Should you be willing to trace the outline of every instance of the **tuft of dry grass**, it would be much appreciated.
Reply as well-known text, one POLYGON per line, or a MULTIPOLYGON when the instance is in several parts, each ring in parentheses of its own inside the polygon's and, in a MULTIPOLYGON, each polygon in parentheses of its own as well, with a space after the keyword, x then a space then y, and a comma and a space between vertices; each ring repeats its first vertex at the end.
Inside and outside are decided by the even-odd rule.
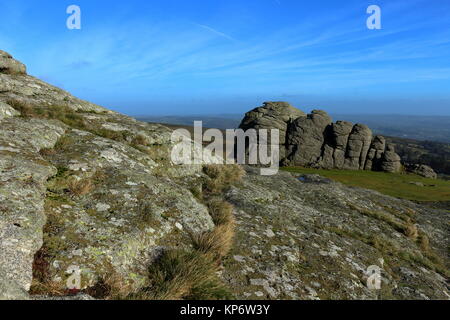
POLYGON ((122 300, 127 298, 133 290, 130 283, 126 281, 122 275, 116 271, 112 265, 107 268, 109 272, 106 272, 104 277, 103 277, 93 286, 89 288, 84 290, 84 294, 85 293, 97 299, 112 300, 122 300))
POLYGON ((43 157, 47 156, 50 156, 56 154, 56 150, 52 148, 44 148, 39 151, 40 155, 45 156, 43 157))
POLYGON ((83 179, 79 179, 73 178, 68 183, 68 189, 72 195, 77 196, 81 196, 85 195, 89 193, 94 189, 94 185, 91 179, 87 178, 83 179))
POLYGON ((220 261, 220 259, 228 254, 232 247, 235 233, 235 223, 228 223, 222 225, 216 226, 212 231, 208 231, 200 234, 193 235, 192 238, 194 249, 212 258, 217 261, 220 261))
POLYGON ((147 141, 146 137, 140 134, 134 137, 131 143, 131 145, 142 146, 146 146, 148 145, 148 141, 147 141))
POLYGON ((237 165, 220 165, 214 164, 212 165, 205 165, 203 168, 204 173, 210 178, 205 182, 204 186, 204 190, 212 194, 219 194, 223 192, 227 189, 233 184, 239 182, 245 174, 244 170, 241 166, 237 165))
POLYGON ((63 283, 57 282, 52 281, 49 276, 50 272, 50 264, 49 262, 50 258, 46 248, 44 246, 35 254, 32 267, 33 273, 33 278, 30 289, 30 294, 34 295, 62 296, 67 294, 67 289, 63 283))
POLYGON ((222 291, 222 286, 217 278, 216 269, 211 261, 209 257, 195 251, 188 252, 181 250, 167 250, 149 267, 149 277, 151 284, 147 289, 138 295, 132 296, 133 299, 160 300, 177 300, 189 297, 194 298, 193 294, 197 291, 196 288, 208 286, 211 289, 222 291))
POLYGON ((235 223, 233 212, 233 207, 230 203, 223 200, 219 198, 212 198, 208 203, 209 214, 210 214, 212 218, 215 225, 231 224, 235 223))
POLYGON ((418 238, 419 234, 419 232, 417 226, 411 220, 409 218, 405 224, 403 232, 409 238, 413 240, 415 240, 418 238))
POLYGON ((420 231, 418 240, 421 250, 425 252, 429 252, 431 251, 430 242, 428 237, 425 233, 421 232, 420 231))

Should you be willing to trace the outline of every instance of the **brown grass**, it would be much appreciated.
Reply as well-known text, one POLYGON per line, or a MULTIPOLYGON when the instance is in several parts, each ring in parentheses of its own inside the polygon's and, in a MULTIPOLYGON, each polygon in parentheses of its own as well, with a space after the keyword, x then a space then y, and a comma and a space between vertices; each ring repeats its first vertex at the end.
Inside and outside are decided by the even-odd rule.
POLYGON ((139 146, 139 145, 143 146, 147 146, 148 144, 148 142, 145 136, 141 135, 138 135, 134 137, 131 143, 133 145, 139 146))
POLYGON ((223 192, 227 189, 233 184, 238 182, 245 174, 245 172, 241 166, 237 165, 215 165, 208 165, 204 166, 203 171, 210 179, 207 180, 204 185, 204 190, 212 194, 219 194, 223 192))
POLYGON ((195 251, 188 252, 181 250, 167 250, 149 267, 149 272, 150 286, 138 294, 131 295, 131 299, 160 300, 178 300, 191 296, 196 287, 204 285, 208 283, 214 284, 215 287, 220 287, 213 265, 207 257, 195 251))
POLYGON ((94 185, 92 181, 92 180, 87 178, 78 180, 79 179, 73 178, 68 182, 68 189, 72 195, 77 196, 82 196, 88 194, 94 189, 94 185))
POLYGON ((114 300, 118 300, 127 299, 127 298, 133 290, 130 283, 126 281, 122 275, 116 271, 111 264, 107 269, 106 276, 102 277, 96 284, 96 285, 85 290, 83 292, 97 299, 114 300))
POLYGON ((44 148, 39 151, 39 152, 41 155, 45 157, 46 156, 50 156, 56 154, 56 153, 55 149, 51 148, 44 148))
POLYGON ((219 198, 212 198, 208 203, 209 214, 210 214, 212 218, 215 225, 232 224, 235 222, 233 212, 233 206, 229 203, 219 198))
POLYGON ((50 264, 49 262, 50 258, 45 247, 42 247, 34 256, 32 271, 33 269, 33 278, 32 283, 30 289, 30 295, 35 295, 62 296, 67 294, 67 289, 63 283, 55 282, 50 279, 50 264))
POLYGON ((215 260, 220 261, 220 259, 228 254, 231 249, 233 245, 233 241, 235 233, 235 223, 228 223, 216 227, 211 231, 210 231, 195 235, 192 237, 194 248, 198 251, 206 255, 211 256, 215 260))
POLYGON ((418 238, 419 234, 417 226, 416 226, 409 218, 404 227, 404 234, 409 238, 413 240, 415 240, 418 238))

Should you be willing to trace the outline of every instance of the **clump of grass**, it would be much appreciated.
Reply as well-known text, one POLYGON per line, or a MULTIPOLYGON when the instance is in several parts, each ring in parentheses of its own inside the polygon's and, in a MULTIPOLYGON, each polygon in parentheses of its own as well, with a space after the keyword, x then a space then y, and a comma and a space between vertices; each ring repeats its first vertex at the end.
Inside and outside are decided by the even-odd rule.
POLYGON ((232 247, 235 231, 235 223, 229 223, 221 225, 215 227, 212 231, 208 231, 200 234, 193 235, 192 238, 194 249, 208 256, 211 256, 214 260, 219 261, 223 257, 227 255, 232 247))
POLYGON ((195 300, 197 294, 202 294, 204 299, 206 294, 211 299, 221 299, 225 295, 230 296, 217 277, 215 268, 209 257, 196 251, 168 250, 163 253, 149 268, 149 278, 151 283, 149 287, 137 295, 132 295, 131 298, 135 299, 158 300, 176 300, 189 298, 195 300), (217 296, 218 292, 222 294, 217 296))
POLYGON ((75 142, 74 138, 70 136, 66 135, 64 135, 59 138, 54 147, 54 150, 59 152, 60 151, 65 151, 70 149, 73 145, 75 142))
POLYGON ((66 294, 67 290, 62 283, 56 282, 51 280, 50 275, 50 256, 45 245, 35 254, 32 267, 33 273, 33 278, 30 289, 30 295, 38 295, 61 296, 66 294))
POLYGON ((233 206, 229 203, 219 198, 212 198, 208 203, 209 214, 210 214, 216 226, 220 225, 231 224, 235 223, 233 212, 233 206))
POLYGON ((148 145, 148 141, 147 141, 146 137, 140 134, 136 136, 135 136, 131 142, 132 145, 141 146, 146 146, 148 145))
POLYGON ((403 233, 409 238, 413 240, 415 240, 418 238, 419 234, 417 226, 410 220, 412 219, 408 219, 404 226, 403 233))
POLYGON ((39 152, 41 155, 45 157, 46 156, 50 156, 56 154, 56 150, 53 148, 44 148, 39 151, 39 152))
POLYGON ((126 281, 122 274, 116 271, 113 266, 108 262, 106 266, 107 271, 104 276, 100 278, 98 282, 93 286, 86 289, 83 292, 97 299, 113 300, 126 299, 130 294, 133 290, 130 282, 126 281))
POLYGON ((380 211, 363 208, 350 203, 347 203, 349 207, 369 217, 385 222, 397 231, 404 234, 407 237, 413 240, 416 240, 418 236, 418 229, 415 223, 408 217, 403 221, 395 219, 393 215, 380 211))
POLYGON ((212 194, 219 194, 223 192, 227 189, 233 184, 237 182, 244 176, 245 172, 241 166, 237 165, 220 165, 214 164, 204 166, 203 170, 206 175, 210 178, 205 182, 204 189, 212 194))
POLYGON ((428 237, 425 233, 421 232, 419 234, 418 240, 421 250, 425 252, 430 252, 430 242, 428 237))
POLYGON ((128 142, 130 135, 131 134, 127 131, 115 131, 103 128, 95 128, 97 129, 91 128, 93 129, 87 130, 90 132, 101 137, 120 142, 128 142))
POLYGON ((67 186, 70 193, 74 196, 82 196, 90 193, 94 188, 94 184, 93 184, 91 179, 87 178, 81 179, 71 178, 73 179, 70 179, 67 186))
POLYGON ((68 126, 75 129, 87 131, 102 137, 120 142, 127 142, 130 138, 130 133, 127 131, 115 131, 103 128, 89 127, 81 113, 73 110, 66 106, 57 105, 43 106, 34 105, 22 100, 11 99, 7 103, 22 114, 20 115, 25 118, 31 118, 54 119, 59 120, 68 126))

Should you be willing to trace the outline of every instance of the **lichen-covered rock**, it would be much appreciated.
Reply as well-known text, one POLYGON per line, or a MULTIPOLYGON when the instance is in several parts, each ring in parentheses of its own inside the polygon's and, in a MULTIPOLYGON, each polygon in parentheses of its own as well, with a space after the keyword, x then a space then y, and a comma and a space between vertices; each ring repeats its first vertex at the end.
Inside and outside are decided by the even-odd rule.
MULTIPOLYGON (((1 121, 0 138, 0 249, 1 265, 0 282, 15 283, 15 287, 25 291, 30 289, 32 278, 32 264, 35 252, 42 246, 42 231, 45 221, 44 207, 46 192, 46 183, 48 178, 56 173, 56 169, 39 155, 38 151, 43 148, 52 147, 65 130, 60 127, 46 121, 34 120, 27 121, 17 118, 9 118, 1 121)), ((0 291, 0 297, 8 297, 8 288, 2 287, 7 291, 0 291)))
POLYGON ((383 154, 381 160, 381 170, 388 172, 394 173, 396 172, 400 172, 401 168, 401 159, 399 155, 395 152, 395 148, 393 144, 389 144, 386 146, 386 150, 383 154))
MULTIPOLYGON (((262 106, 247 112, 239 127, 239 128, 244 130, 253 129, 275 129, 279 130, 279 141, 273 143, 279 144, 279 150, 280 160, 284 159, 286 155, 286 132, 289 124, 296 119, 302 117, 306 117, 306 114, 302 111, 292 106, 286 102, 265 102, 262 106)), ((267 143, 272 143, 270 133, 268 131, 268 139, 267 143)))
POLYGON ((80 267, 83 288, 89 287, 110 274, 120 274, 125 282, 138 287, 145 274, 145 269, 162 247, 189 247, 191 235, 209 230, 214 226, 206 206, 198 201, 188 189, 198 183, 201 165, 175 165, 170 162, 171 130, 161 125, 144 123, 76 98, 66 92, 25 74, 10 70, 0 73, 0 269, 0 299, 26 298, 29 290, 41 292, 40 282, 44 280, 65 291, 70 267, 80 267), (39 270, 33 279, 33 262, 39 270))
POLYGON ((14 59, 11 55, 4 51, 0 50, 0 73, 15 74, 26 74, 26 69, 25 65, 18 61, 14 59))
POLYGON ((286 136, 287 154, 287 163, 302 166, 306 166, 314 164, 320 158, 322 151, 322 146, 325 141, 325 135, 327 127, 331 124, 332 121, 329 115, 325 111, 319 110, 313 110, 308 116, 299 118, 289 125, 288 131, 286 136))
POLYGON ((443 265, 435 265, 430 259, 430 249, 444 257, 449 235, 448 225, 440 223, 447 214, 443 211, 426 209, 411 202, 392 198, 373 191, 347 187, 316 176, 297 177, 288 173, 280 172, 277 176, 262 177, 253 168, 247 168, 247 173, 241 186, 233 188, 227 195, 227 200, 234 204, 238 227, 234 248, 225 261, 222 276, 235 293, 238 299, 450 299, 450 294, 446 284, 446 266, 449 262, 447 256, 443 265), (416 219, 419 232, 428 235, 432 240, 432 248, 423 249, 419 241, 409 237, 400 229, 409 219, 416 219), (381 286, 379 291, 368 287, 368 271, 371 266, 381 268, 381 286))
POLYGON ((385 151, 386 147, 386 142, 384 137, 377 135, 372 142, 371 146, 367 155, 366 163, 365 166, 365 170, 373 170, 377 171, 381 169, 381 160, 385 151))
POLYGON ((348 139, 346 157, 344 164, 344 169, 357 170, 364 169, 365 164, 367 155, 372 139, 372 133, 370 129, 365 125, 361 124, 356 124, 353 128, 348 139))
POLYGON ((408 172, 416 174, 422 176, 426 178, 437 179, 437 173, 430 167, 426 165, 420 164, 406 164, 404 169, 408 172))
POLYGON ((1 101, 0 102, 0 120, 4 119, 5 118, 16 116, 20 115, 20 113, 16 110, 7 104, 1 101))
POLYGON ((331 145, 334 149, 333 154, 332 168, 336 168, 341 169, 344 167, 345 157, 349 136, 353 128, 353 124, 349 122, 345 121, 338 121, 332 124, 331 133, 331 145))

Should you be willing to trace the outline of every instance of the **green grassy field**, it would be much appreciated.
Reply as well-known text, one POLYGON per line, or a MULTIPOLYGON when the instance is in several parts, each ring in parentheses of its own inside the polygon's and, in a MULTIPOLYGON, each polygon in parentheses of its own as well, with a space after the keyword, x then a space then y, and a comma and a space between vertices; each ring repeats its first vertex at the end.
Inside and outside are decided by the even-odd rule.
POLYGON ((399 198, 418 201, 429 201, 433 202, 442 201, 450 201, 450 181, 430 179, 411 174, 395 174, 382 172, 366 171, 336 170, 329 170, 295 167, 285 167, 281 170, 302 174, 317 174, 342 183, 349 186, 353 186, 375 190, 384 194, 399 198), (411 184, 416 182, 420 182, 425 186, 420 186, 411 184))

